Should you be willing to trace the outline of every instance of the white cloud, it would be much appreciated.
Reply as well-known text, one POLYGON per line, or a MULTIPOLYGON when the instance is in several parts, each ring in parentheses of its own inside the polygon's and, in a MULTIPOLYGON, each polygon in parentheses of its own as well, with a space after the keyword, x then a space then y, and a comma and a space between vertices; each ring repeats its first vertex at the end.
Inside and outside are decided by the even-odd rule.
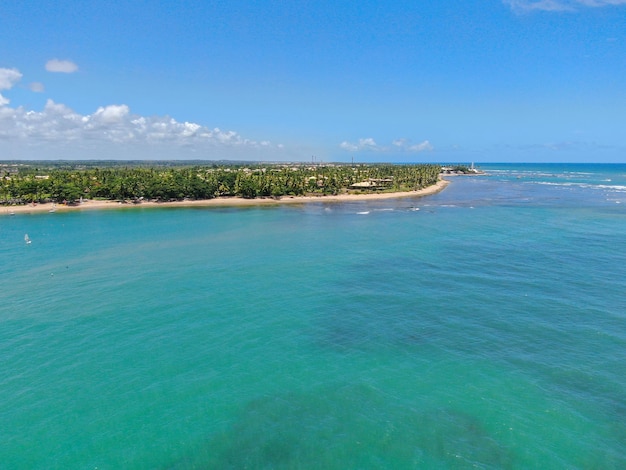
POLYGON ((73 62, 69 60, 65 60, 51 59, 45 65, 45 69, 50 72, 65 73, 72 73, 78 71, 78 66, 73 62))
POLYGON ((399 139, 392 142, 393 145, 397 148, 408 152, 417 153, 425 151, 430 151, 434 148, 431 143, 427 140, 416 144, 411 143, 408 139, 399 139))
POLYGON ((22 74, 16 69, 0 68, 0 90, 11 89, 15 83, 16 83, 22 78, 22 74))
POLYGON ((626 5, 626 0, 503 0, 503 3, 509 6, 515 11, 519 12, 542 11, 574 11, 581 7, 600 7, 611 6, 626 5))
POLYGON ((45 91, 45 88, 43 84, 39 82, 33 82, 29 84, 29 89, 34 92, 40 93, 45 91))
MULTIPOLYGON (((65 159, 88 158, 136 159, 149 158, 183 159, 188 158, 258 159, 284 159, 287 152, 282 144, 276 145, 267 140, 258 141, 244 138, 235 131, 224 131, 218 128, 209 128, 193 122, 180 122, 168 116, 154 116, 148 117, 132 114, 127 104, 116 104, 100 107, 92 114, 80 114, 63 104, 48 100, 42 111, 27 110, 23 107, 9 108, 9 100, 0 94, 0 154, 7 158, 21 158, 40 159, 61 158, 65 159)), ((0 68, 0 90, 9 90, 23 77, 17 69, 0 68)), ((50 61, 47 65, 48 70, 64 71, 69 72, 77 69, 76 65, 68 61, 50 61)), ((42 92, 45 88, 39 83, 30 83, 29 89, 42 92)))
POLYGON ((118 123, 122 122, 125 117, 130 113, 128 105, 111 105, 104 107, 99 107, 97 111, 92 115, 87 118, 95 122, 100 122, 104 124, 111 124, 118 123))
POLYGON ((378 146, 373 138, 362 138, 356 143, 352 143, 345 141, 340 144, 340 148, 351 152, 358 151, 378 151, 382 149, 378 146))
POLYGON ((416 153, 433 150, 432 144, 427 140, 417 144, 413 144, 409 139, 397 139, 392 142, 392 147, 382 146, 378 145, 373 138, 363 138, 355 143, 345 141, 340 144, 340 148, 350 152, 365 151, 383 152, 398 151, 413 153, 416 153))
MULTIPOLYGON (((8 90, 12 88, 14 84, 18 82, 21 79, 22 75, 17 69, 0 68, 0 90, 8 90)), ((10 100, 6 98, 0 93, 0 106, 4 106, 9 104, 10 100)))
POLYGON ((358 145, 350 143, 346 141, 344 141, 338 146, 343 149, 351 152, 358 151, 359 149, 358 145))
POLYGON ((49 100, 41 112, 20 108, 0 107, 0 143, 19 152, 18 158, 172 158, 255 158, 260 156, 259 152, 266 151, 269 157, 284 148, 265 140, 259 141, 247 139, 234 131, 224 131, 218 128, 209 128, 193 122, 181 122, 166 116, 146 117, 132 114, 127 105, 111 105, 98 108, 94 113, 83 115, 62 104, 49 100), (70 153, 56 154, 48 153, 62 150, 70 153))

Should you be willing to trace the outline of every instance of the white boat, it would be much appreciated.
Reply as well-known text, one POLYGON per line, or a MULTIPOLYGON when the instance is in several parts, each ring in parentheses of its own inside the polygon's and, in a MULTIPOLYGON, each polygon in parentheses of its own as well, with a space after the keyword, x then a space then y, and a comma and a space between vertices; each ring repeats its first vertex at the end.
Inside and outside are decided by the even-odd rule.
POLYGON ((29 234, 25 234, 24 239, 26 243, 27 244, 31 244, 31 241, 28 235, 29 234))

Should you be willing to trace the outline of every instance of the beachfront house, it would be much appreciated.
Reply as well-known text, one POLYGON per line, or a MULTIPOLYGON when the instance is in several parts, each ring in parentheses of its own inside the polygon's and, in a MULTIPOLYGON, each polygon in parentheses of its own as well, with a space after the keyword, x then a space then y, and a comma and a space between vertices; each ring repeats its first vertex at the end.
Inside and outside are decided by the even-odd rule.
POLYGON ((359 190, 380 190, 388 188, 392 186, 393 182, 393 178, 370 178, 368 180, 351 184, 348 189, 359 190))

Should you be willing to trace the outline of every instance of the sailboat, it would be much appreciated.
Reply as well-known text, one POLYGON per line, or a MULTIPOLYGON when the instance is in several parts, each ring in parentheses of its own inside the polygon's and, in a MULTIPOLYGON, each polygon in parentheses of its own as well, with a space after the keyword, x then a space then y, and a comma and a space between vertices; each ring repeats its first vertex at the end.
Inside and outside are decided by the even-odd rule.
POLYGON ((31 244, 31 241, 28 235, 29 234, 25 234, 24 239, 26 243, 27 244, 31 244))

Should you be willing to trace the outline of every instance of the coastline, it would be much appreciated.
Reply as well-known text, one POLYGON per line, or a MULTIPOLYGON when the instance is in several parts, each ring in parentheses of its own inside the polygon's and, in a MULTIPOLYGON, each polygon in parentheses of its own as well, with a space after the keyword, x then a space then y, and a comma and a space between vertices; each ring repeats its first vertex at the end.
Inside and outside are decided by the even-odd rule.
POLYGON ((266 205, 299 204, 314 202, 345 202, 369 200, 379 200, 410 197, 421 197, 430 195, 440 192, 449 184, 448 180, 440 179, 437 183, 428 187, 415 191, 363 194, 345 194, 333 196, 284 196, 278 199, 270 198, 263 198, 247 199, 236 197, 227 197, 202 200, 193 200, 162 202, 143 201, 139 203, 124 203, 117 201, 102 201, 86 200, 79 204, 70 206, 60 204, 46 203, 34 205, 4 206, 0 209, 0 215, 27 214, 53 212, 66 212, 88 210, 137 208, 168 207, 246 207, 266 205))

